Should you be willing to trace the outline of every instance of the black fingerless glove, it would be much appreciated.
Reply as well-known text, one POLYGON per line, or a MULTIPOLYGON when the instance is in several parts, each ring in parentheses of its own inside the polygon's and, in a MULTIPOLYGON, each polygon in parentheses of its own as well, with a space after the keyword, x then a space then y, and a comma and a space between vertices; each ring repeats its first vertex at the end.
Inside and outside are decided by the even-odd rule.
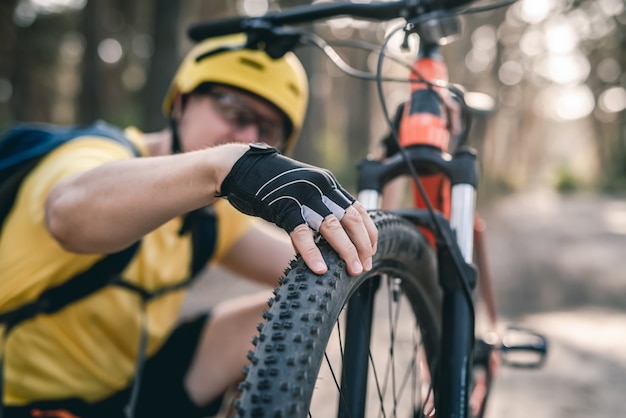
POLYGON ((221 196, 226 197, 233 206, 243 213, 263 218, 290 232, 300 224, 305 223, 311 228, 317 231, 326 215, 333 214, 340 220, 349 206, 354 202, 354 198, 341 188, 332 174, 326 170, 299 162, 279 154, 275 148, 260 144, 252 144, 249 149, 235 164, 221 185, 221 196))

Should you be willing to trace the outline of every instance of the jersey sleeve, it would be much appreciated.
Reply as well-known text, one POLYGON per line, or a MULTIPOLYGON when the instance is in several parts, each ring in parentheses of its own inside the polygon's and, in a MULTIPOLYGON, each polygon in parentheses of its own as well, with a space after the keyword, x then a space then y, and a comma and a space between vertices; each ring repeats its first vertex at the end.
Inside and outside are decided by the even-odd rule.
POLYGON ((62 180, 72 175, 90 170, 106 163, 124 159, 133 158, 132 151, 121 144, 104 138, 90 137, 76 139, 59 147, 46 156, 24 181, 21 193, 25 199, 18 199, 17 204, 28 212, 35 219, 43 219, 45 202, 51 189, 62 180))
POLYGON ((0 284, 0 306, 8 308, 35 297, 44 289, 58 284, 84 270, 103 256, 66 252, 49 233, 45 225, 45 206, 48 194, 57 183, 71 175, 89 170, 105 163, 133 157, 132 152, 123 145, 104 138, 84 137, 69 142, 57 148, 44 157, 23 181, 11 211, 5 221, 0 242, 0 270, 6 273, 7 280, 2 280, 0 284))

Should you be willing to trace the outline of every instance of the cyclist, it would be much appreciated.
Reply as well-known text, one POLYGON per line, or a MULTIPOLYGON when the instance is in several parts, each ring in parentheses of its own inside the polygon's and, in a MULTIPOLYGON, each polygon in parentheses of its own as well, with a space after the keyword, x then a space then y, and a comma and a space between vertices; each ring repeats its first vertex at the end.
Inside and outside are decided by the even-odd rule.
POLYGON ((365 210, 337 185, 331 174, 283 156, 270 147, 288 151, 296 141, 306 110, 308 87, 303 67, 292 53, 274 61, 262 52, 239 49, 244 38, 239 36, 204 41, 196 46, 181 63, 162 106, 172 128, 150 134, 129 127, 122 134, 142 155, 135 159, 128 146, 93 133, 65 143, 47 154, 22 182, 18 196, 4 224, 0 244, 0 314, 23 305, 107 259, 104 255, 119 253, 141 240, 130 261, 120 269, 123 285, 106 285, 50 314, 37 313, 6 331, 3 341, 4 416, 53 417, 134 416, 207 416, 218 411, 224 391, 239 380, 267 295, 220 304, 209 313, 181 323, 176 323, 185 292, 180 287, 195 268, 193 219, 216 219, 214 232, 201 248, 214 247, 210 260, 267 285, 274 285, 297 251, 315 273, 324 273, 327 268, 314 242, 310 229, 320 230, 345 261, 350 275, 369 269, 378 233, 365 210), (264 222, 240 212, 270 220, 290 233, 282 236, 264 222), (169 290, 141 302, 141 293, 169 290))

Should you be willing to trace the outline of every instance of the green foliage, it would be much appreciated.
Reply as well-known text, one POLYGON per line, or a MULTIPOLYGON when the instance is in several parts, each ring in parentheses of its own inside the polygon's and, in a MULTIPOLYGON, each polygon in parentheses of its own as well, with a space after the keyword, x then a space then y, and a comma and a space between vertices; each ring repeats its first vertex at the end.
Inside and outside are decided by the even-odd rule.
POLYGON ((557 178, 555 184, 555 189, 561 193, 572 193, 581 190, 583 187, 582 181, 576 176, 576 174, 566 167, 562 167, 557 174, 557 178))

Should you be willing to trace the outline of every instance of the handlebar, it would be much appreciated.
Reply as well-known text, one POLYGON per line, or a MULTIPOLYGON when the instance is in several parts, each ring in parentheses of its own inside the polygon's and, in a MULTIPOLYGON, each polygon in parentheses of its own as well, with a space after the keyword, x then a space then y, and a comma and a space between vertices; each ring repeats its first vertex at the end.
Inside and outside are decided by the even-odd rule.
POLYGON ((368 20, 385 21, 401 17, 409 20, 437 10, 453 10, 477 0, 398 0, 400 1, 364 3, 341 2, 333 3, 322 3, 305 6, 297 6, 282 11, 272 12, 256 17, 235 17, 199 23, 189 26, 188 35, 193 41, 200 41, 207 38, 243 32, 261 22, 265 22, 271 26, 308 23, 319 20, 342 16, 349 16, 368 20))

